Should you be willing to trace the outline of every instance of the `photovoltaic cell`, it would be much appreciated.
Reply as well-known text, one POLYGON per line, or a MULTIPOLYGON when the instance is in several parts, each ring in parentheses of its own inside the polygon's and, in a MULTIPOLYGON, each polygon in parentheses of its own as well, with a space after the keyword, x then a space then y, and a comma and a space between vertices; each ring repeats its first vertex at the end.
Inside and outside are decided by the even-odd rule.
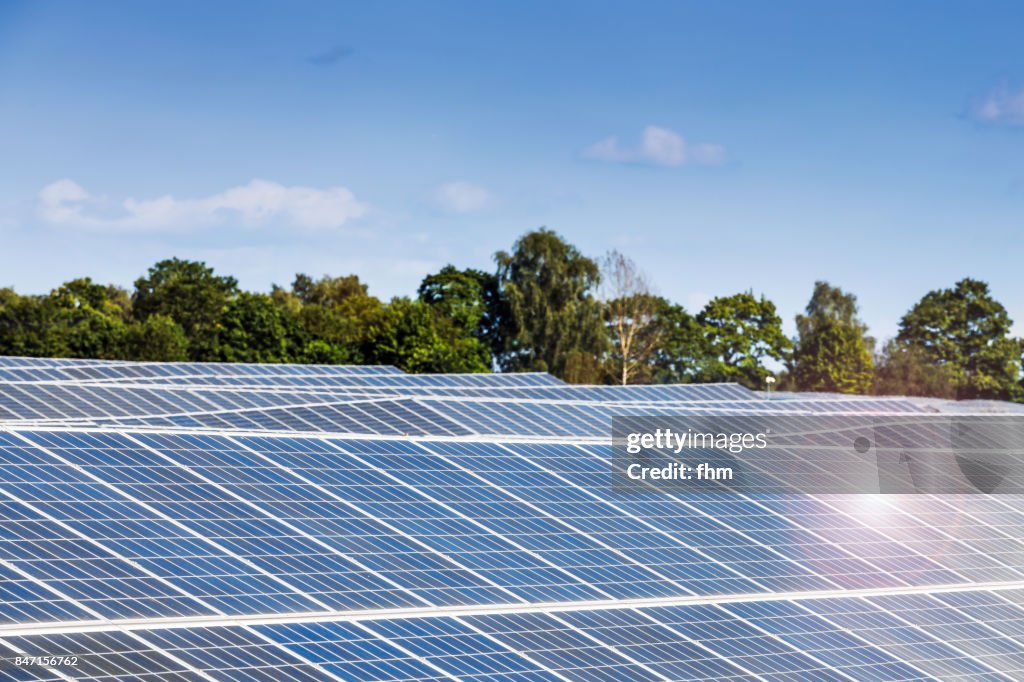
POLYGON ((474 680, 819 680, 1024 679, 1024 502, 1013 496, 962 495, 866 496, 624 493, 613 488, 609 441, 611 416, 674 414, 915 414, 925 408, 897 399, 764 396, 735 385, 570 387, 547 375, 406 375, 392 368, 136 363, 0 357, 0 680, 474 680), (13 664, 15 655, 79 656, 75 666, 13 664))

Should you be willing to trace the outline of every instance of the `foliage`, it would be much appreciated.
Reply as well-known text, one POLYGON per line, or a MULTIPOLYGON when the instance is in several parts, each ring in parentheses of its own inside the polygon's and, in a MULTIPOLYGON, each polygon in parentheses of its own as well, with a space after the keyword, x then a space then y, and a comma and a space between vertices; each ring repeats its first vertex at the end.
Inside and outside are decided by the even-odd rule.
POLYGON ((127 294, 115 287, 94 284, 89 278, 81 278, 68 282, 51 292, 41 303, 46 327, 44 332, 48 338, 48 346, 63 357, 115 359, 121 356, 127 310, 127 294))
POLYGON ((333 364, 360 364, 366 362, 365 352, 377 323, 381 320, 384 304, 376 298, 368 294, 367 286, 354 275, 339 277, 325 276, 316 281, 304 274, 297 274, 290 291, 275 286, 270 296, 277 306, 296 323, 288 329, 295 336, 291 345, 302 349, 297 358, 301 362, 329 362, 333 364))
POLYGON ((1011 320, 983 282, 964 278, 952 288, 929 292, 902 318, 899 334, 872 359, 873 342, 859 318, 855 296, 819 281, 804 313, 797 316, 795 346, 785 336, 773 302, 749 292, 712 299, 696 317, 680 306, 656 294, 632 260, 612 251, 600 266, 549 229, 524 233, 509 252, 497 252, 495 274, 448 265, 423 279, 415 299, 400 297, 386 302, 374 297, 357 275, 312 277, 299 273, 289 288, 274 286, 269 294, 241 291, 233 277, 219 275, 204 263, 176 259, 162 260, 136 281, 134 293, 79 277, 44 295, 24 295, 0 288, 0 354, 156 361, 294 362, 336 364, 387 364, 418 372, 549 371, 571 383, 671 383, 733 381, 762 390, 770 362, 784 363, 788 371, 780 373, 778 389, 1024 400, 1023 341, 1010 337, 1011 320))
POLYGON ((580 350, 573 350, 566 356, 564 374, 562 378, 569 384, 598 384, 608 377, 607 367, 602 362, 600 358, 592 353, 580 350))
POLYGON ((314 280, 306 274, 297 274, 292 286, 292 292, 304 305, 335 306, 340 305, 352 297, 366 297, 368 293, 368 287, 360 281, 358 275, 352 275, 337 277, 324 276, 318 280, 314 280))
POLYGON ((495 256, 500 294, 507 304, 507 317, 502 321, 498 363, 504 371, 546 371, 565 377, 568 357, 575 352, 588 353, 597 357, 603 356, 608 344, 602 321, 601 305, 592 294, 600 279, 599 266, 551 230, 541 229, 523 235, 514 245, 511 253, 499 252, 495 256))
POLYGON ((634 262, 617 251, 608 252, 602 263, 602 284, 604 291, 604 314, 607 333, 611 342, 610 365, 617 382, 625 385, 636 382, 661 343, 661 326, 655 323, 659 300, 653 293, 645 275, 639 270, 634 262))
POLYGON ((679 305, 658 297, 652 332, 658 337, 659 341, 650 360, 647 371, 650 383, 687 383, 697 381, 712 374, 711 369, 716 363, 703 328, 696 318, 679 305))
POLYGON ((42 304, 42 297, 20 295, 8 287, 0 290, 0 352, 7 355, 43 357, 59 357, 58 349, 49 347, 47 330, 48 326, 42 304))
POLYGON ((791 377, 798 390, 850 393, 865 393, 869 391, 873 376, 873 363, 871 351, 875 341, 866 335, 867 328, 857 317, 856 297, 822 281, 818 281, 804 314, 796 317, 798 335, 793 354, 791 377))
POLYGON ((425 277, 418 290, 418 299, 433 308, 437 313, 451 320, 453 324, 479 340, 487 346, 489 352, 487 366, 491 367, 490 353, 500 345, 500 327, 506 314, 504 302, 500 295, 497 276, 474 269, 459 270, 452 265, 447 265, 439 272, 425 277))
POLYGON ((896 341, 903 348, 912 350, 927 362, 946 369, 954 385, 956 398, 1019 399, 1020 341, 1009 336, 1012 323, 1004 307, 990 295, 987 283, 965 277, 951 289, 929 291, 902 319, 896 341))
POLYGON ((160 314, 150 315, 144 322, 134 322, 125 329, 124 354, 125 359, 141 361, 185 361, 188 356, 188 339, 180 325, 168 316, 160 314))
POLYGON ((485 372, 490 370, 490 353, 485 344, 428 304, 406 298, 394 298, 382 312, 381 318, 375 326, 367 350, 367 359, 369 363, 393 365, 408 372, 485 372))
POLYGON ((151 315, 160 314, 168 316, 181 326, 189 339, 189 359, 197 361, 208 361, 220 359, 217 347, 222 320, 237 292, 237 281, 232 277, 216 276, 214 271, 203 263, 173 258, 159 262, 150 269, 147 276, 139 278, 135 283, 135 292, 132 298, 132 309, 135 320, 144 321, 151 315))
POLYGON ((242 292, 229 303, 219 325, 219 334, 217 346, 218 359, 227 362, 267 363, 292 362, 294 357, 294 344, 298 322, 279 308, 270 295, 242 292))
POLYGON ((882 395, 926 396, 951 399, 956 397, 956 378, 952 369, 949 365, 934 364, 922 348, 903 344, 894 339, 885 345, 881 354, 877 359, 873 387, 873 393, 882 395))
POLYGON ((710 361, 699 377, 703 381, 735 381, 754 389, 762 389, 769 372, 762 363, 767 359, 782 361, 787 359, 792 343, 783 333, 781 320, 773 303, 763 296, 759 299, 749 292, 726 297, 716 297, 706 305, 697 318, 707 339, 710 361))

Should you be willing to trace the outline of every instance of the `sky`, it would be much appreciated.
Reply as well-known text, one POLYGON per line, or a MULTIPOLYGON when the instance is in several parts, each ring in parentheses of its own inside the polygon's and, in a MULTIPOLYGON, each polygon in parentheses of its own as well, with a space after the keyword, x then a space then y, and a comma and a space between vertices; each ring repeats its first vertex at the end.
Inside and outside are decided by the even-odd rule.
POLYGON ((80 275, 128 287, 154 263, 170 256, 201 260, 256 291, 290 283, 296 274, 358 274, 377 296, 413 295, 422 277, 448 264, 494 270, 493 256, 526 231, 546 225, 594 258, 615 248, 633 259, 662 294, 695 312, 711 297, 750 290, 774 300, 790 331, 818 279, 856 294, 869 331, 882 340, 896 333, 900 318, 924 294, 968 276, 985 280, 1024 333, 1024 55, 1019 46, 1024 4, 1009 2, 515 2, 63 2, 0 2, 0 286, 41 294, 80 275))

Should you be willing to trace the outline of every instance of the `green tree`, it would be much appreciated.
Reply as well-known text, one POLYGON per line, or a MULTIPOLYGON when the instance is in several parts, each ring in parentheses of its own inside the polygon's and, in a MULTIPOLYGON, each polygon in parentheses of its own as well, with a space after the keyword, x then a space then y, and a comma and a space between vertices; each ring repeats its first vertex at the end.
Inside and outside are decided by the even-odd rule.
POLYGON ((965 277, 953 287, 929 292, 902 318, 896 341, 902 347, 916 352, 929 363, 946 368, 955 388, 956 398, 1019 399, 1020 343, 1009 336, 1012 322, 1003 306, 990 295, 987 283, 965 277))
POLYGON ((335 277, 325 276, 317 281, 305 274, 297 274, 290 291, 275 286, 271 296, 277 306, 288 316, 297 321, 297 326, 291 330, 298 335, 293 342, 294 347, 303 347, 300 357, 303 362, 342 364, 358 364, 369 362, 367 353, 370 339, 375 336, 383 319, 384 304, 378 299, 368 294, 366 286, 354 275, 335 277))
POLYGON ((364 297, 368 295, 368 286, 362 283, 357 275, 350 275, 338 277, 333 277, 326 275, 316 281, 306 274, 298 273, 292 285, 292 292, 303 304, 310 305, 333 306, 341 305, 347 300, 353 297, 364 297))
POLYGON ((795 316, 798 334, 793 354, 791 377, 799 390, 850 393, 865 393, 870 390, 874 369, 871 351, 874 343, 866 334, 867 328, 858 318, 856 296, 818 280, 804 314, 795 316))
POLYGON ((770 373, 762 364, 765 359, 783 361, 787 359, 791 343, 782 330, 782 323, 774 304, 763 296, 759 299, 749 292, 726 297, 716 297, 707 304, 698 316, 698 321, 706 337, 711 360, 700 379, 710 381, 737 381, 751 388, 759 389, 764 387, 764 379, 770 373))
MULTIPOLYGON (((1024 369, 1024 338, 1017 340, 1019 347, 1020 347, 1018 361, 1018 366, 1024 369)), ((1021 396, 1024 396, 1024 372, 1022 372, 1022 376, 1020 381, 1017 386, 1016 392, 1017 400, 1019 401, 1021 396)))
POLYGON ((12 288, 0 289, 0 354, 15 356, 38 357, 50 357, 59 356, 59 349, 51 346, 53 340, 48 332, 51 328, 50 311, 43 306, 43 297, 18 295, 12 288))
POLYGON ((579 350, 573 350, 566 357, 563 379, 568 383, 575 384, 599 384, 612 377, 607 366, 603 363, 602 359, 591 353, 579 350))
MULTIPOLYGON (((685 383, 707 379, 712 375, 711 368, 717 365, 710 352, 703 328, 694 317, 681 306, 662 297, 649 295, 650 299, 639 304, 625 303, 618 310, 645 310, 649 318, 645 323, 636 327, 631 345, 636 351, 629 375, 629 384, 670 383, 685 383)), ((602 366, 603 374, 597 379, 613 383, 621 383, 622 361, 620 355, 623 346, 618 340, 618 329, 609 325, 611 348, 608 361, 602 366)), ((612 320, 615 313, 606 311, 606 315, 612 320)))
POLYGON ((565 376, 566 364, 571 353, 580 352, 602 358, 608 346, 600 304, 592 294, 600 279, 599 266, 551 230, 542 229, 524 234, 514 245, 511 253, 499 252, 494 256, 498 266, 498 279, 501 295, 506 302, 508 314, 502 325, 503 340, 498 358, 499 364, 504 371, 548 371, 558 376, 565 376))
POLYGON ((120 359, 124 353, 123 345, 128 313, 127 293, 115 287, 95 284, 88 278, 80 278, 61 285, 41 301, 49 356, 108 359, 120 359))
POLYGON ((432 372, 485 372, 490 370, 490 354, 486 345, 429 305, 417 300, 403 298, 394 298, 382 311, 371 332, 365 352, 368 363, 393 365, 405 371, 415 373, 432 372))
POLYGON ((507 316, 507 307, 501 296, 497 276, 474 269, 459 270, 452 265, 447 265, 440 272, 426 276, 418 289, 418 299, 431 306, 441 314, 451 319, 455 324, 483 342, 496 353, 500 351, 502 322, 507 316))
POLYGON ((198 361, 218 360, 217 346, 222 318, 238 292, 237 282, 234 277, 217 275, 205 263, 172 258, 158 263, 149 269, 148 275, 136 280, 132 303, 134 319, 144 322, 150 315, 160 314, 168 316, 181 326, 189 340, 189 358, 198 361))
POLYGON ((334 345, 321 339, 314 339, 306 342, 302 348, 301 353, 298 357, 298 361, 308 364, 353 364, 350 359, 350 349, 334 345))
POLYGON ((102 285, 94 283, 89 277, 68 281, 49 294, 50 299, 64 308, 73 309, 90 308, 105 315, 126 319, 130 317, 131 303, 128 292, 121 288, 114 285, 102 285))
POLYGON ((125 359, 141 361, 156 361, 171 362, 188 360, 188 340, 181 326, 168 316, 160 314, 148 316, 144 322, 133 321, 125 330, 124 353, 125 359))
POLYGON ((902 344, 893 339, 886 344, 875 363, 875 375, 873 383, 873 393, 880 395, 924 396, 951 399, 956 397, 956 380, 951 366, 934 364, 921 348, 902 344))
POLYGON ((229 362, 274 363, 290 362, 293 358, 292 340, 296 338, 296 332, 288 327, 295 319, 287 316, 275 303, 270 295, 242 292, 229 303, 219 325, 219 337, 217 345, 220 360, 229 362))
POLYGON ((663 298, 658 298, 654 319, 658 341, 650 362, 649 373, 651 383, 686 383, 699 380, 712 374, 712 369, 718 362, 711 354, 711 350, 703 328, 696 318, 682 307, 663 298))

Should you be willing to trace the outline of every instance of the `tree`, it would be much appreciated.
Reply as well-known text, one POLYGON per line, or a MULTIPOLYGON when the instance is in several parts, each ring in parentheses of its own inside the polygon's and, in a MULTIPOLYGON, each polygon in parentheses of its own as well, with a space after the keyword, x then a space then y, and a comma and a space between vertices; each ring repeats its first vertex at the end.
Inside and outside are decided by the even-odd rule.
POLYGON ((289 328, 289 323, 294 323, 293 319, 286 316, 269 295, 243 292, 229 303, 220 323, 217 350, 219 360, 230 362, 269 363, 291 362, 293 357, 292 339, 296 337, 295 331, 289 328))
POLYGON ((485 372, 490 370, 490 354, 486 345, 429 305, 417 300, 413 301, 407 298, 394 298, 382 311, 379 320, 375 323, 365 352, 368 363, 393 365, 407 372, 485 372))
POLYGON ((495 255, 500 293, 506 303, 508 314, 502 325, 503 340, 498 359, 499 364, 504 371, 548 371, 558 376, 564 376, 569 355, 575 352, 588 353, 600 358, 608 347, 607 336, 603 327, 601 306, 592 294, 601 279, 598 265, 549 229, 542 229, 524 234, 514 245, 511 253, 500 252, 495 255))
POLYGON ((480 340, 490 349, 496 349, 500 344, 500 326, 506 314, 499 290, 498 280, 496 275, 473 269, 459 270, 452 265, 447 265, 439 272, 425 277, 418 290, 418 299, 433 308, 469 334, 480 340))
POLYGON ((288 328, 296 335, 292 345, 303 348, 299 357, 305 362, 339 364, 358 364, 366 362, 373 350, 367 347, 383 318, 384 303, 368 294, 368 288, 354 275, 339 277, 324 276, 317 281, 305 274, 297 274, 290 291, 277 286, 273 288, 271 296, 278 308, 288 317, 296 321, 297 326, 288 328))
POLYGON ((42 305, 43 297, 18 295, 12 288, 0 289, 0 354, 15 356, 38 357, 52 357, 59 356, 51 344, 51 337, 47 334, 51 326, 47 310, 42 305))
POLYGON ((307 364, 353 364, 350 359, 350 349, 337 346, 320 339, 315 339, 305 343, 297 361, 307 364))
POLYGON ((716 297, 709 302, 698 316, 698 321, 704 332, 712 360, 700 378, 707 381, 737 381, 751 388, 762 388, 769 371, 761 363, 766 359, 785 361, 792 342, 783 334, 781 320, 773 303, 762 296, 759 300, 749 292, 726 297, 716 297))
MULTIPOLYGON (((1024 339, 1017 339, 1019 347, 1019 351, 1018 366, 1024 369, 1024 339)), ((1016 393, 1018 402, 1024 394, 1024 372, 1022 372, 1022 376, 1020 381, 1017 386, 1016 393)))
POLYGON ((213 270, 203 263, 172 258, 158 263, 149 269, 148 276, 136 279, 132 303, 135 320, 144 321, 151 315, 160 314, 168 316, 181 326, 189 340, 189 357, 194 361, 218 360, 217 346, 221 318, 238 292, 236 280, 232 277, 215 275, 213 270))
POLYGON ((711 355, 711 350, 702 326, 694 316, 689 313, 680 305, 672 303, 663 298, 658 298, 654 319, 653 331, 659 339, 649 363, 650 382, 655 383, 686 383, 696 381, 712 375, 711 367, 718 362, 711 355))
POLYGON ((49 294, 50 299, 67 309, 90 308, 105 315, 126 319, 130 316, 131 302, 127 291, 114 285, 102 285, 94 283, 90 278, 86 277, 68 281, 49 294))
POLYGON ((586 351, 574 350, 566 356, 564 373, 562 378, 569 384, 601 384, 608 375, 607 369, 599 357, 586 351))
POLYGON ((929 291, 902 319, 896 341, 902 347, 919 353, 921 358, 934 365, 946 368, 955 387, 955 394, 958 399, 980 398, 1001 399, 1019 398, 1020 342, 1009 337, 1012 323, 1004 307, 990 295, 987 283, 965 277, 951 289, 929 291))
POLYGON ((80 278, 64 283, 41 301, 48 354, 63 357, 110 359, 118 359, 122 357, 128 305, 127 293, 117 287, 94 284, 90 278, 80 278))
POLYGON ((796 315, 798 335, 793 355, 792 378, 799 390, 850 393, 866 393, 870 389, 873 375, 873 363, 871 352, 874 342, 866 334, 866 326, 858 319, 856 297, 822 281, 817 281, 804 315, 796 315))
POLYGON ((660 343, 659 326, 655 323, 659 300, 652 292, 648 280, 631 259, 616 251, 610 251, 603 260, 601 282, 603 290, 605 320, 612 347, 610 360, 617 380, 623 385, 629 384, 645 367, 660 343))
POLYGON ((951 366, 934 364, 922 348, 902 344, 893 339, 886 344, 875 364, 875 374, 873 384, 873 393, 880 395, 926 396, 951 399, 956 397, 956 380, 951 366))
POLYGON ((185 361, 188 356, 188 340, 181 326, 168 316, 160 314, 150 315, 144 322, 133 321, 125 330, 124 354, 125 359, 141 361, 160 361, 164 362, 185 361))
POLYGON ((292 292, 303 304, 327 306, 343 304, 346 300, 352 297, 364 297, 368 295, 368 287, 360 281, 358 275, 351 275, 336 277, 324 276, 318 280, 314 280, 306 274, 297 274, 292 286, 292 292))
POLYGON ((420 301, 431 306, 464 329, 471 330, 476 329, 487 312, 487 303, 485 299, 485 289, 489 280, 494 280, 493 276, 477 270, 467 269, 461 271, 449 264, 436 274, 428 275, 424 278, 418 290, 418 297, 420 301))

